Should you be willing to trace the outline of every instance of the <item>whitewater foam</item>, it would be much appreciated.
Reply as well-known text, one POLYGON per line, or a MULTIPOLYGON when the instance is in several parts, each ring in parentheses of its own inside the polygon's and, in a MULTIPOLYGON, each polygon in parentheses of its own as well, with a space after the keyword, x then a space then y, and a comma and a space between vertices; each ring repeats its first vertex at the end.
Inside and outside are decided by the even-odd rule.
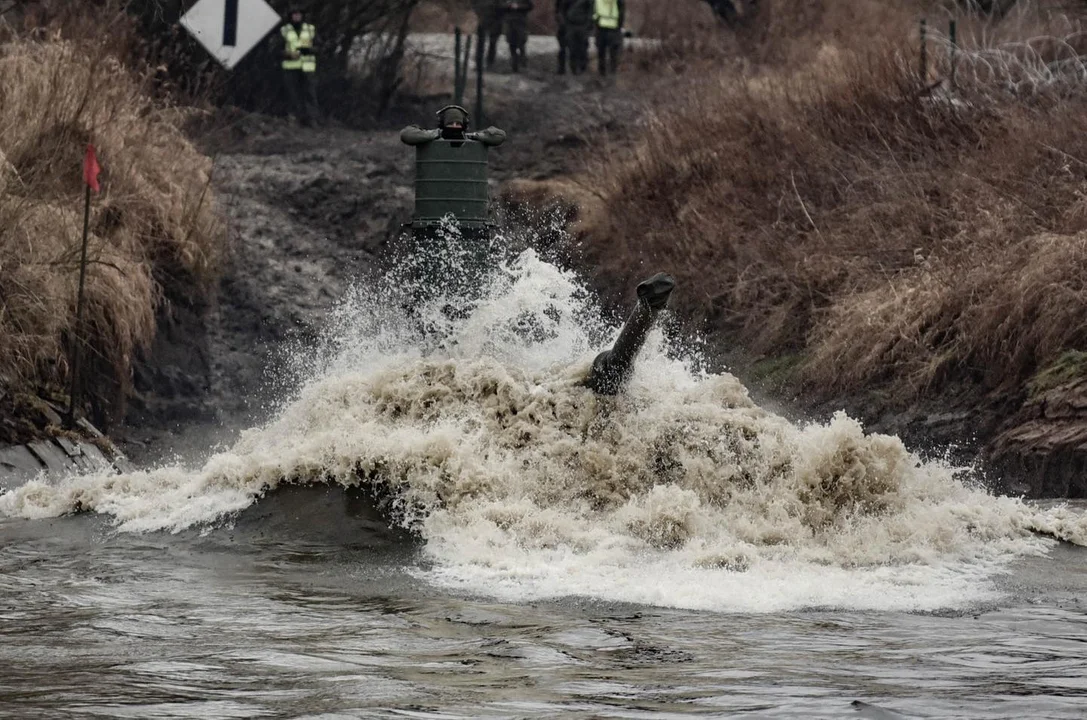
POLYGON ((857 422, 840 413, 827 423, 797 426, 757 406, 733 375, 698 372, 688 360, 669 356, 659 330, 651 335, 626 394, 600 398, 582 385, 592 357, 617 331, 586 321, 598 316, 576 278, 526 252, 496 273, 469 314, 453 319, 436 304, 428 310, 445 331, 438 347, 425 339, 419 315, 398 314, 386 299, 361 290, 340 308, 326 351, 315 364, 315 375, 271 423, 245 432, 234 446, 195 468, 171 466, 119 476, 83 476, 54 482, 34 481, 0 496, 0 513, 31 518, 53 517, 81 510, 110 514, 121 531, 170 531, 222 523, 283 483, 368 485, 394 498, 399 520, 424 537, 429 570, 418 570, 430 581, 459 590, 517 600, 586 595, 611 600, 714 610, 763 612, 815 606, 898 609, 957 607, 995 598, 994 576, 1023 554, 1043 554, 1052 543, 1034 531, 1086 544, 1087 520, 1065 509, 1040 510, 963 485, 951 466, 922 462, 895 437, 865 434, 857 422))

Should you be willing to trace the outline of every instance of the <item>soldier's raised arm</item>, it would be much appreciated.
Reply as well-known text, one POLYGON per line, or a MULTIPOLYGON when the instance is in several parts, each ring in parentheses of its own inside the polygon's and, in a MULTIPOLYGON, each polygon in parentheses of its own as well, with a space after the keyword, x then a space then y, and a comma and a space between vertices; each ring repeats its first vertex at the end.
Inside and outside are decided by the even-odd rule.
POLYGON ((441 130, 437 129, 425 129, 415 124, 405 127, 400 133, 400 138, 403 143, 414 146, 424 144, 439 138, 441 130))
POLYGON ((466 134, 466 139, 477 141, 488 146, 497 146, 502 144, 506 138, 506 132, 494 126, 491 126, 483 130, 472 132, 466 134))

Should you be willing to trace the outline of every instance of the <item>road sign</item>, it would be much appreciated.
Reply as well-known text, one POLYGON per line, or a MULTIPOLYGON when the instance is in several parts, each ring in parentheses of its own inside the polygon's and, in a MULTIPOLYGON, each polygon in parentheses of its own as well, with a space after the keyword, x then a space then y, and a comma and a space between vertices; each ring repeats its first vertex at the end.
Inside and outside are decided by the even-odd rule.
POLYGON ((263 0, 200 0, 181 19, 181 23, 226 69, 231 69, 255 46, 261 41, 268 32, 280 24, 282 18, 263 0))

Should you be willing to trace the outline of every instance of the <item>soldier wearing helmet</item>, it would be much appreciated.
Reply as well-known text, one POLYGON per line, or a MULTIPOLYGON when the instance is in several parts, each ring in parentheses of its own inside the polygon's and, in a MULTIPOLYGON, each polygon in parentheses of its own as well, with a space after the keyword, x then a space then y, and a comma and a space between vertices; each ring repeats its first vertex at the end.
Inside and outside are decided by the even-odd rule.
POLYGON ((456 105, 450 105, 441 109, 438 113, 438 125, 443 139, 456 140, 463 140, 468 130, 469 116, 465 109, 456 105))
POLYGON ((504 131, 494 126, 475 132, 469 132, 470 118, 469 114, 463 107, 456 105, 447 105, 437 112, 438 126, 433 129, 426 129, 414 124, 403 129, 400 134, 401 141, 409 145, 419 145, 439 139, 469 141, 474 141, 490 146, 496 146, 504 142, 506 135, 504 131))
POLYGON ((425 129, 414 124, 400 133, 401 142, 412 146, 415 157, 414 205, 410 236, 405 238, 407 266, 415 281, 411 286, 415 303, 420 304, 437 297, 444 297, 442 312, 449 317, 463 317, 466 304, 483 285, 485 271, 497 262, 492 241, 495 227, 489 193, 488 158, 491 147, 502 143, 506 134, 494 126, 479 132, 471 132, 469 112, 457 105, 447 105, 437 112, 437 127, 425 129), (449 282, 455 275, 456 289, 449 282))

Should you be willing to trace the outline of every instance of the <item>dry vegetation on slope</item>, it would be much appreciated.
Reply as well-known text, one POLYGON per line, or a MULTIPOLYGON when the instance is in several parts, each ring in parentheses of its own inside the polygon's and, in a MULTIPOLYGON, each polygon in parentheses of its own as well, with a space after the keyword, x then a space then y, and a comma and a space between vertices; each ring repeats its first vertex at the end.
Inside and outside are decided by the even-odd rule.
MULTIPOLYGON (((672 270, 686 286, 684 313, 736 338, 760 354, 802 353, 802 375, 818 388, 834 393, 882 383, 903 400, 938 391, 947 380, 967 378, 988 388, 1015 387, 1066 350, 1087 343, 1087 199, 1087 93, 1083 66, 1070 44, 1047 40, 1007 47, 967 48, 957 66, 957 91, 927 90, 918 77, 916 47, 889 31, 856 49, 825 45, 799 67, 792 63, 742 77, 722 73, 699 82, 672 111, 656 114, 635 156, 596 167, 594 182, 605 189, 606 211, 590 213, 583 231, 590 240, 590 258, 609 287, 622 287, 633 257, 672 270)), ((935 44, 930 52, 944 64, 928 80, 946 75, 946 62, 935 44)), ((905 20, 888 29, 906 32, 905 20)))
POLYGON ((1085 494, 1080 446, 1087 447, 1087 384, 1076 360, 1087 345, 1087 47, 1080 18, 1023 3, 1004 19, 960 15, 955 88, 950 88, 946 15, 929 6, 929 74, 919 77, 918 3, 769 1, 746 39, 748 54, 723 66, 687 56, 669 103, 650 115, 642 141, 633 153, 615 153, 592 166, 585 186, 602 190, 583 204, 579 230, 586 258, 601 288, 624 288, 647 268, 668 268, 688 291, 677 295, 680 313, 721 342, 743 347, 763 368, 814 403, 848 398, 872 419, 923 405, 936 411, 967 410, 971 419, 961 427, 1041 494, 1085 494), (1051 377, 1064 383, 1053 393, 1051 377))
MULTIPOLYGON (((0 45, 0 398, 7 402, 25 390, 48 392, 68 378, 67 348, 72 343, 82 221, 81 163, 87 142, 96 144, 102 168, 102 193, 93 200, 85 325, 91 399, 101 423, 121 408, 135 351, 148 345, 155 332, 155 316, 163 284, 171 283, 199 294, 217 267, 223 236, 209 189, 211 163, 179 132, 180 111, 152 101, 143 92, 141 79, 97 45, 52 39, 43 43, 16 38, 0 45)), ((0 440, 18 440, 27 429, 8 420, 0 426, 0 440)))

